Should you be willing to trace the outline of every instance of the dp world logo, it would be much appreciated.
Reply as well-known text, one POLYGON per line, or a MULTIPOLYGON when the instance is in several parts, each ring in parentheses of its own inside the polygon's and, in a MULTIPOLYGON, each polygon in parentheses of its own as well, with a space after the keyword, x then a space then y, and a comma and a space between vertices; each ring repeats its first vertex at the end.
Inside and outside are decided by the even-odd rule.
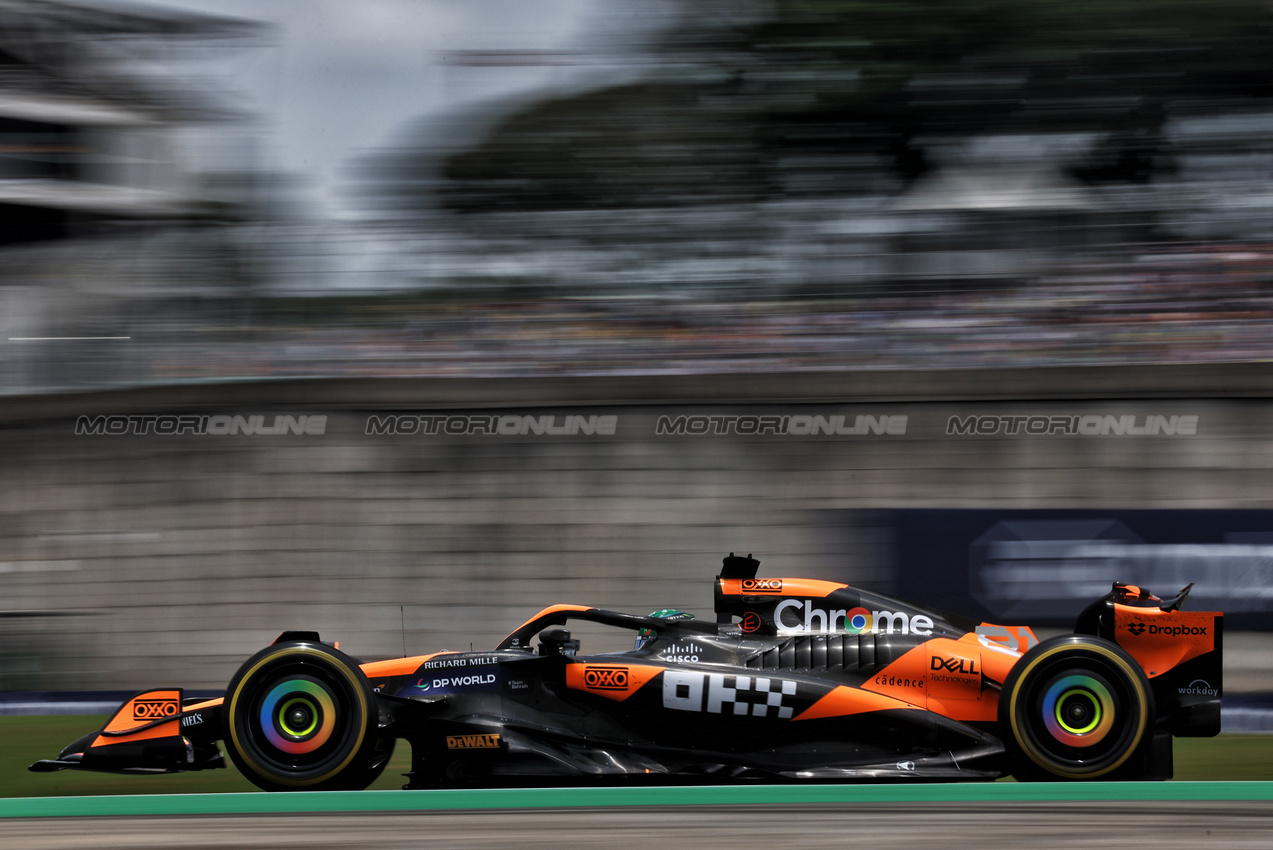
POLYGON ((1133 635, 1138 636, 1146 630, 1146 627, 1144 623, 1138 621, 1130 624, 1128 627, 1128 631, 1133 635))

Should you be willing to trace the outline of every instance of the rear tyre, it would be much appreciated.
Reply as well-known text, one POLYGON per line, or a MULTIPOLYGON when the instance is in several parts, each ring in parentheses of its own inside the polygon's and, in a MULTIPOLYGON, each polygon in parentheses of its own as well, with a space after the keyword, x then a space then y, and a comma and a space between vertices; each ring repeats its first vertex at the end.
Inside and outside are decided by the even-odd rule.
POLYGON ((378 714, 374 694, 356 662, 337 650, 312 640, 282 642, 264 649, 245 662, 229 683, 223 708, 224 741, 232 761, 247 778, 263 790, 356 790, 366 787, 384 769, 384 745, 377 742, 378 714))
POLYGON ((1101 778, 1131 778, 1130 771, 1144 760, 1139 757, 1152 738, 1154 713, 1152 692, 1141 668, 1124 650, 1109 641, 1085 635, 1069 635, 1042 642, 1025 654, 1010 672, 1000 696, 999 715, 1014 774, 1020 779, 1080 780, 1101 778))

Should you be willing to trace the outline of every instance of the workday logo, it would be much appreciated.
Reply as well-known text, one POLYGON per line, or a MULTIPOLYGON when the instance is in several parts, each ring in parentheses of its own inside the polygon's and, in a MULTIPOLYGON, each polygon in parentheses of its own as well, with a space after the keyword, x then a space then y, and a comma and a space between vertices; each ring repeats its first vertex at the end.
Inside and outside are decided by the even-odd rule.
POLYGON ((1179 695, 1195 695, 1213 697, 1219 696, 1219 689, 1213 687, 1208 681, 1201 679, 1196 679, 1190 683, 1187 687, 1179 687, 1177 690, 1179 695))

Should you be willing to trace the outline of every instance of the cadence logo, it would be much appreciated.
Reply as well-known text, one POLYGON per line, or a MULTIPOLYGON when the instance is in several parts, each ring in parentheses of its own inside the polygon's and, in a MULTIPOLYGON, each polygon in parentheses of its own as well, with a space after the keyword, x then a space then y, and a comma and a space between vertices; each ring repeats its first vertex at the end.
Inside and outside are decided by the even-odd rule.
POLYGON ((813 600, 785 599, 776 606, 774 615, 778 634, 898 634, 931 635, 934 624, 932 619, 922 614, 909 615, 905 612, 873 611, 861 607, 829 610, 819 608, 813 600))
POLYGON ((781 593, 783 584, 781 579, 744 579, 741 583, 741 588, 744 593, 781 593))
POLYGON ((597 690, 627 690, 629 681, 627 667, 598 666, 589 665, 584 668, 583 681, 586 688, 597 690))
POLYGON ((446 736, 446 744, 448 749, 497 749, 500 745, 500 734, 490 734, 446 736))
POLYGON ((176 700, 164 700, 137 700, 133 705, 133 720, 152 720, 178 716, 180 708, 176 700))

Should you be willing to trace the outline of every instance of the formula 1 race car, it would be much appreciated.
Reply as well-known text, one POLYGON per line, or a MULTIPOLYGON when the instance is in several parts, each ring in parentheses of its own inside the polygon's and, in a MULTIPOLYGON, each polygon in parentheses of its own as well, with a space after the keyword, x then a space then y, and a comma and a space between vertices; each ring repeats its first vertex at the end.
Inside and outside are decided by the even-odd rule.
POLYGON ((872 780, 1063 779, 1166 779, 1172 776, 1172 736, 1214 736, 1220 729, 1222 614, 1181 612, 1189 588, 1166 602, 1137 587, 1121 584, 1079 614, 1074 633, 1039 642, 1030 628, 979 623, 830 581, 756 577, 759 561, 730 554, 714 585, 716 624, 671 609, 639 616, 574 605, 553 605, 526 621, 491 651, 447 652, 359 664, 314 633, 287 632, 243 664, 220 699, 187 701, 179 688, 146 691, 126 701, 103 729, 84 736, 31 771, 74 769, 157 774, 224 766, 218 740, 249 780, 266 790, 359 789, 381 773, 399 737, 412 746, 408 788, 605 781, 872 780), (563 626, 572 620, 631 630, 636 649, 589 655, 563 626))

